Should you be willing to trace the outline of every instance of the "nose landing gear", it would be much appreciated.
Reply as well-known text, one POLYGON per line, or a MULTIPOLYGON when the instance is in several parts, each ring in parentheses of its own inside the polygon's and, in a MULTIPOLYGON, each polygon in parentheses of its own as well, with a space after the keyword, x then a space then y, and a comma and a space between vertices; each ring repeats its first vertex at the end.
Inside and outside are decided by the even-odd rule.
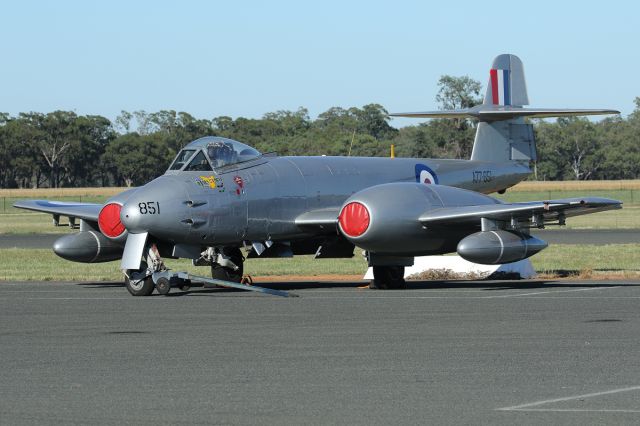
POLYGON ((163 262, 155 244, 151 244, 146 251, 147 253, 140 265, 140 269, 136 270, 128 270, 124 271, 125 277, 125 286, 131 295, 136 296, 148 296, 152 294, 155 287, 157 287, 157 283, 154 283, 153 274, 160 271, 166 271, 167 269, 163 262))
POLYGON ((175 272, 168 269, 164 264, 155 245, 153 244, 149 247, 145 261, 141 261, 140 270, 125 270, 125 284, 129 292, 134 296, 150 296, 155 288, 160 295, 168 295, 173 287, 177 287, 186 292, 192 284, 205 287, 220 287, 233 288, 286 297, 298 297, 285 291, 260 287, 242 282, 243 276, 243 264, 244 258, 238 248, 226 248, 217 253, 216 262, 212 264, 212 272, 213 278, 202 277, 193 275, 187 272, 175 272), (215 273, 219 274, 223 278, 217 278, 215 273))
POLYGON ((147 296, 151 295, 154 289, 154 283, 146 262, 142 262, 140 270, 125 270, 125 286, 131 295, 136 296, 147 296))

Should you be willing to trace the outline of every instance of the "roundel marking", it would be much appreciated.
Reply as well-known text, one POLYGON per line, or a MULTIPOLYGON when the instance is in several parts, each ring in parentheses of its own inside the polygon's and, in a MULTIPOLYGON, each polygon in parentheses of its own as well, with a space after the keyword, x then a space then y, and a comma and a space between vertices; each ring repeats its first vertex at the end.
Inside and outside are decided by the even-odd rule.
POLYGON ((368 209, 362 204, 358 202, 352 202, 344 206, 338 218, 341 230, 348 236, 353 237, 358 237, 365 233, 370 224, 370 217, 368 209))
POLYGON ((438 178, 436 174, 432 169, 427 166, 423 164, 416 164, 415 169, 416 182, 426 184, 438 184, 439 182, 438 178))
POLYGON ((107 237, 114 238, 122 235, 125 230, 124 226, 120 220, 121 205, 117 203, 111 203, 104 206, 101 210, 98 217, 98 223, 100 231, 107 237))

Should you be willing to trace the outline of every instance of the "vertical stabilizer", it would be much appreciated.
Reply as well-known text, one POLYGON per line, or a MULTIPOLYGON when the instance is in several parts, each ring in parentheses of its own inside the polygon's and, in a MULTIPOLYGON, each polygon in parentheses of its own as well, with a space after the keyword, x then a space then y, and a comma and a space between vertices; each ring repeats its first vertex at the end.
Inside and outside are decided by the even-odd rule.
POLYGON ((610 114, 619 114, 619 111, 607 109, 570 109, 548 108, 528 108, 529 102, 522 61, 516 56, 511 54, 501 54, 495 58, 489 71, 489 80, 483 104, 464 109, 390 114, 391 116, 425 118, 472 118, 479 121, 470 160, 492 162, 507 162, 512 161, 527 162, 536 160, 536 148, 532 124, 525 122, 525 118, 540 118, 610 114))
MULTIPOLYGON (((537 156, 532 125, 526 123, 522 117, 516 117, 504 120, 482 121, 478 124, 471 156, 471 160, 486 161, 535 161, 537 156)), ((501 54, 495 58, 489 73, 489 80, 482 108, 520 108, 529 103, 522 61, 517 56, 510 54, 501 54)))
POLYGON ((527 91, 522 61, 517 56, 510 54, 502 54, 494 59, 492 66, 489 72, 489 80, 483 104, 497 106, 520 106, 529 105, 529 101, 527 91))

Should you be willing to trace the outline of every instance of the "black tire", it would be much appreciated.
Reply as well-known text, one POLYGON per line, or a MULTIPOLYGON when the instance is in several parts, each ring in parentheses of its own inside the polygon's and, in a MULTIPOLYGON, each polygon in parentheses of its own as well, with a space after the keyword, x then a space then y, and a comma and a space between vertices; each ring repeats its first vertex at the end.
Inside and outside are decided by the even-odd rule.
POLYGON ((239 248, 235 247, 225 247, 222 252, 230 258, 232 262, 238 266, 238 270, 233 270, 214 263, 211 267, 212 278, 225 281, 237 282, 241 282, 243 275, 243 264, 244 258, 239 248))
MULTIPOLYGON (((151 275, 140 280, 130 280, 129 277, 125 277, 125 285, 130 294, 134 296, 148 296, 152 294, 155 287, 151 275)), ((130 275, 131 270, 126 272, 130 275)))
POLYGON ((393 289, 406 289, 406 282, 404 279, 404 266, 373 266, 373 272, 374 278, 370 283, 369 288, 382 290, 393 289))
POLYGON ((167 278, 163 277, 162 277, 157 280, 156 284, 156 288, 159 294, 164 295, 165 295, 169 294, 171 287, 170 282, 167 278))

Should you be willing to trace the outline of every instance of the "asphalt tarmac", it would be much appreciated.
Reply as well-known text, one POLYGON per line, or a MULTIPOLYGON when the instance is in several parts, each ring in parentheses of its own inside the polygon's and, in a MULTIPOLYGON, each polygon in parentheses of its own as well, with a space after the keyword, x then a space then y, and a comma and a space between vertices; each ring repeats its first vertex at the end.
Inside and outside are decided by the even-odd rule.
POLYGON ((285 298, 225 289, 198 289, 185 293, 173 290, 169 297, 132 298, 119 283, 0 283, 0 424, 417 424, 640 424, 640 282, 576 282, 504 281, 418 283, 403 291, 376 291, 356 288, 362 283, 302 283, 268 284, 275 288, 290 290, 301 297, 285 298))
MULTIPOLYGON (((581 230, 554 229, 552 230, 533 230, 532 234, 552 244, 593 244, 597 245, 612 244, 619 244, 640 243, 640 229, 615 229, 581 230)), ((55 240, 61 236, 61 234, 0 234, 0 249, 5 248, 51 248, 55 240)))

